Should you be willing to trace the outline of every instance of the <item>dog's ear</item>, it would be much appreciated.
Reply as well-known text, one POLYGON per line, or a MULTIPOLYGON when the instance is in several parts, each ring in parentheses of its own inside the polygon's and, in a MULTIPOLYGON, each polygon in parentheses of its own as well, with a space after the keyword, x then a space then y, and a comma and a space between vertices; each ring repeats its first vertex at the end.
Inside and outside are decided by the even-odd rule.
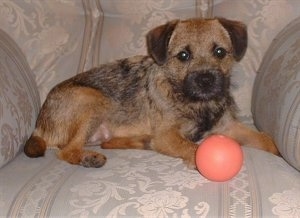
POLYGON ((247 47, 248 40, 247 33, 247 29, 246 25, 240 22, 236 21, 228 20, 224 18, 218 18, 219 21, 222 25, 227 31, 229 33, 230 37, 233 47, 233 55, 236 61, 240 61, 244 55, 246 51, 247 47))
POLYGON ((158 65, 161 65, 165 63, 167 59, 168 45, 172 34, 179 20, 175 20, 169 22, 164 25, 159 26, 149 31, 146 37, 147 42, 147 46, 149 55, 153 58, 158 65))

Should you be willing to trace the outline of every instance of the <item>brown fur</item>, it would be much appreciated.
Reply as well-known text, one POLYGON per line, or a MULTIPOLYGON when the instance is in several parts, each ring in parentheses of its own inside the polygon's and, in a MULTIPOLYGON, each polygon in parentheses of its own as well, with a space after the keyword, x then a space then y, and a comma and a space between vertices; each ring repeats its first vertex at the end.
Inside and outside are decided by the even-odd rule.
POLYGON ((102 154, 85 149, 84 145, 100 145, 104 148, 115 148, 150 149, 168 155, 181 158, 190 166, 195 166, 195 153, 197 146, 195 142, 210 134, 223 134, 236 139, 239 143, 244 144, 278 154, 276 147, 270 138, 264 134, 250 129, 236 120, 235 115, 236 107, 229 90, 230 84, 230 73, 233 63, 241 59, 246 51, 247 43, 247 35, 246 28, 242 23, 223 19, 192 19, 184 21, 172 21, 150 31, 147 36, 147 41, 149 56, 137 56, 116 61, 87 71, 61 83, 51 90, 39 114, 34 132, 25 145, 25 153, 30 157, 36 157, 43 156, 47 147, 59 147, 58 157, 72 164, 78 164, 88 167, 101 167, 107 159, 102 154))

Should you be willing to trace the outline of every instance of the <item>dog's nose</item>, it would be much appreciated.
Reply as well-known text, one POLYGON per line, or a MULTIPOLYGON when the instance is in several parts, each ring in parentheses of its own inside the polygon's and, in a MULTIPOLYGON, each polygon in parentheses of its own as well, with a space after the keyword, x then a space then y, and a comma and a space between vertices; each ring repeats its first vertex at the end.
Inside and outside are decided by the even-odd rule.
POLYGON ((204 71, 206 72, 202 72, 196 73, 195 81, 199 87, 200 86, 202 88, 207 88, 212 87, 215 83, 216 79, 216 75, 212 72, 208 71, 204 71))
POLYGON ((211 69, 213 70, 203 70, 190 72, 185 78, 183 84, 183 92, 185 96, 192 100, 196 101, 201 100, 209 100, 213 98, 217 98, 220 94, 220 96, 225 93, 227 88, 228 88, 229 82, 229 76, 228 78, 219 70, 211 69))

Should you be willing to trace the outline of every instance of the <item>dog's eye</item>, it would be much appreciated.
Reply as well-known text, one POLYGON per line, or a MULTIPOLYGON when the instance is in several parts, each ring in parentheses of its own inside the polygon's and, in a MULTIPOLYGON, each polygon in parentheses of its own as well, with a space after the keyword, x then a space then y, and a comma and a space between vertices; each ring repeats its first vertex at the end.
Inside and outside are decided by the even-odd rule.
POLYGON ((177 56, 177 57, 179 60, 184 62, 189 60, 191 55, 190 54, 188 51, 182 51, 178 53, 177 56))
POLYGON ((218 58, 221 59, 223 59, 227 54, 227 52, 224 48, 220 47, 216 47, 215 49, 214 47, 213 55, 218 58))

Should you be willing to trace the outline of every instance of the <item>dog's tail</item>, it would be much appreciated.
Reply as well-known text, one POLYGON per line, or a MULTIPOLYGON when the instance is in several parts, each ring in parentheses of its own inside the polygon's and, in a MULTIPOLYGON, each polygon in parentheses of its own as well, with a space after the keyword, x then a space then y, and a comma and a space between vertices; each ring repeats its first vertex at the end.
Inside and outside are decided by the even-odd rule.
POLYGON ((31 136, 27 141, 25 144, 24 148, 24 152, 28 157, 35 158, 39 157, 44 156, 46 149, 46 143, 44 139, 39 136, 31 135, 31 136))

